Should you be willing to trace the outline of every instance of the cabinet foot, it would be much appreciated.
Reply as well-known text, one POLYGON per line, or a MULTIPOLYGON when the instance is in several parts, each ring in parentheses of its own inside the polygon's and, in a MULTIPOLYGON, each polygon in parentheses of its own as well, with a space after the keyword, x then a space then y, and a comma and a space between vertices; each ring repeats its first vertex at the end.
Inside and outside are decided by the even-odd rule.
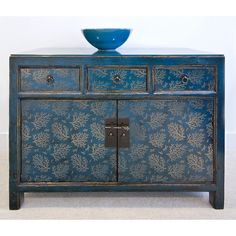
POLYGON ((222 190, 222 192, 220 191, 216 191, 212 192, 209 192, 209 201, 213 208, 216 209, 224 209, 224 194, 222 190))
POLYGON ((10 210, 18 210, 23 202, 24 198, 24 193, 22 192, 10 192, 9 197, 9 206, 10 210))

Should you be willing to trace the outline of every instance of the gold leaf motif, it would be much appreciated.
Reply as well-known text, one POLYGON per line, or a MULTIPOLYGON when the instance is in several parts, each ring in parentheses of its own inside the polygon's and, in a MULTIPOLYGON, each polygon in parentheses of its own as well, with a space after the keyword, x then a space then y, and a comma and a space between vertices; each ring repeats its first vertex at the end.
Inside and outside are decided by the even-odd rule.
POLYGON ((72 143, 77 147, 83 148, 86 147, 88 136, 88 134, 86 133, 76 133, 78 134, 73 134, 72 137, 72 143))
POLYGON ((134 144, 131 146, 131 150, 130 155, 132 158, 143 158, 148 149, 148 146, 147 146, 143 144, 134 144))
POLYGON ((65 179, 69 172, 69 164, 68 166, 67 162, 63 162, 65 163, 59 163, 58 165, 54 165, 52 168, 52 172, 55 177, 59 179, 65 179))
POLYGON ((193 100, 189 102, 189 103, 192 108, 199 109, 203 109, 204 105, 203 100, 202 100, 196 99, 198 100, 193 100))
POLYGON ((44 156, 37 154, 36 153, 33 157, 33 163, 34 167, 38 169, 39 171, 44 172, 48 172, 49 170, 49 160, 44 156))
POLYGON ((66 141, 64 140, 67 140, 69 137, 69 132, 68 128, 64 125, 60 123, 56 122, 57 123, 53 123, 52 126, 52 132, 58 139, 66 141))
POLYGON ((109 166, 105 164, 99 164, 92 167, 92 174, 95 178, 105 180, 103 179, 109 178, 108 174, 109 168, 109 166))
POLYGON ((94 160, 97 160, 105 157, 105 146, 102 144, 93 144, 91 148, 91 155, 94 160))
POLYGON ((98 123, 92 123, 90 126, 92 136, 93 136, 100 141, 103 141, 105 139, 105 135, 104 126, 98 123))
POLYGON ((165 171, 165 162, 163 157, 153 154, 149 157, 149 162, 150 168, 154 169, 157 172, 161 172, 165 171))
POLYGON ((155 71, 155 75, 157 79, 158 83, 158 85, 163 85, 165 77, 166 77, 166 70, 158 69, 155 71))
POLYGON ((88 162, 86 158, 82 156, 75 154, 72 157, 72 164, 75 169, 81 172, 86 172, 88 169, 88 162))
POLYGON ((56 143, 53 147, 53 152, 52 154, 54 158, 56 161, 60 160, 64 158, 66 158, 66 157, 68 154, 71 148, 71 146, 67 144, 61 143, 57 144, 56 143))
POLYGON ((34 147, 32 145, 26 142, 23 142, 22 149, 22 158, 23 158, 27 159, 28 155, 32 149, 34 147))
POLYGON ((204 140, 204 134, 201 132, 193 132, 195 133, 190 133, 188 136, 188 143, 195 147, 200 148, 204 140))
POLYGON ((46 113, 42 112, 39 113, 38 111, 37 113, 35 113, 34 117, 34 121, 32 121, 32 123, 36 129, 40 129, 46 127, 46 126, 50 119, 50 115, 46 113))
POLYGON ((150 117, 150 121, 148 122, 150 126, 154 129, 154 128, 161 127, 165 122, 167 118, 167 114, 163 112, 159 112, 157 113, 151 113, 150 117))
POLYGON ((41 147, 43 148, 48 146, 49 144, 49 134, 47 133, 41 132, 39 133, 38 133, 34 135, 33 136, 33 144, 34 142, 36 146, 41 147))
POLYGON ((179 158, 183 157, 183 156, 186 151, 186 147, 182 144, 171 144, 169 148, 169 153, 167 154, 171 160, 175 160, 179 158))
POLYGON ((146 131, 147 131, 145 127, 142 124, 132 123, 130 125, 131 130, 134 132, 135 136, 136 138, 137 136, 137 139, 144 141, 147 137, 146 131))
POLYGON ((207 147, 207 151, 206 155, 208 159, 212 161, 213 159, 213 144, 211 144, 207 147))
POLYGON ((131 165, 129 170, 132 177, 136 179, 143 179, 147 170, 147 166, 145 164, 137 163, 138 164, 131 165))
POLYGON ((208 137, 212 138, 213 136, 213 126, 212 122, 208 122, 206 126, 206 129, 208 137))
POLYGON ((185 166, 182 164, 173 164, 175 165, 170 165, 168 168, 168 172, 169 174, 172 178, 177 180, 182 178, 184 175, 185 166))
POLYGON ((146 85, 145 81, 132 81, 130 84, 130 86, 131 90, 142 91, 146 91, 146 85))
POLYGON ((202 123, 204 121, 205 115, 198 112, 194 112, 193 114, 193 112, 189 114, 188 122, 187 123, 191 129, 193 129, 199 127, 202 123))
POLYGON ((190 167, 191 168, 195 171, 199 172, 203 170, 204 168, 204 162, 202 158, 202 157, 199 156, 194 154, 190 154, 187 158, 188 162, 188 164, 190 167))
POLYGON ((147 73, 146 70, 147 69, 134 69, 132 70, 131 71, 131 72, 135 77, 140 78, 146 78, 147 73))
POLYGON ((93 102, 91 105, 91 111, 96 115, 103 116, 105 114, 106 108, 104 103, 100 102, 93 102))
POLYGON ((151 143, 153 147, 155 147, 162 148, 165 142, 166 138, 166 134, 164 133, 155 133, 151 135, 150 134, 149 143, 151 143))
POLYGON ((94 69, 93 68, 92 73, 94 73, 95 76, 99 78, 105 78, 108 74, 106 70, 104 69, 94 69))
POLYGON ((183 116, 184 112, 185 114, 186 104, 183 102, 179 101, 176 101, 169 103, 168 110, 173 116, 183 116))
POLYGON ((88 120, 89 116, 90 115, 80 112, 82 113, 77 114, 73 114, 72 122, 70 122, 75 130, 76 130, 84 126, 88 120))
POLYGON ((22 137, 24 141, 28 141, 31 137, 30 133, 30 129, 27 125, 23 125, 22 128, 22 137))
POLYGON ((175 139, 175 140, 180 141, 184 139, 185 138, 185 134, 184 134, 185 132, 183 126, 179 124, 175 123, 170 123, 168 126, 169 135, 175 139))

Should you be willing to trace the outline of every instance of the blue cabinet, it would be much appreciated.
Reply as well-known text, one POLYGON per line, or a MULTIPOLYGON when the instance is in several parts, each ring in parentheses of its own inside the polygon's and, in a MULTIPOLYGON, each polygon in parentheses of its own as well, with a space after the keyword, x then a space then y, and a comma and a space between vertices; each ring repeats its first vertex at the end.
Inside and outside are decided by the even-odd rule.
POLYGON ((76 54, 58 54, 46 55, 39 54, 11 55, 10 60, 10 154, 10 209, 19 209, 25 192, 50 191, 198 191, 209 192, 210 202, 215 209, 222 209, 224 205, 224 56, 207 54, 161 55, 155 52, 151 54, 129 53, 99 53, 91 54, 83 52, 76 54))

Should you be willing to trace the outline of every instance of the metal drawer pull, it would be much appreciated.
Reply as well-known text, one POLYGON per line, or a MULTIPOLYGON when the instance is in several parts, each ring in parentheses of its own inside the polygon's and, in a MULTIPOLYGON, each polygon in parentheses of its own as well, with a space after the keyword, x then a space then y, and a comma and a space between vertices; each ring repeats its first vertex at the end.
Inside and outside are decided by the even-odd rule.
POLYGON ((182 83, 184 83, 184 84, 188 82, 189 78, 188 75, 184 74, 181 76, 182 83))
POLYGON ((113 81, 116 83, 117 83, 121 82, 121 78, 120 75, 116 75, 113 77, 113 81))
POLYGON ((54 83, 54 79, 53 76, 49 75, 48 74, 46 81, 47 79, 47 83, 50 85, 52 85, 54 83))

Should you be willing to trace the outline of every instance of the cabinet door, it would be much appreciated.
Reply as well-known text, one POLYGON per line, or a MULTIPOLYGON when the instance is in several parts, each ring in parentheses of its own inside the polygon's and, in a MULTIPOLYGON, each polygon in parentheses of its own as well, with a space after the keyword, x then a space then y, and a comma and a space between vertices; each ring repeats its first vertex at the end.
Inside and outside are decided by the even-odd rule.
POLYGON ((22 133, 22 156, 21 160, 22 164, 21 177, 21 181, 112 181, 116 181, 116 148, 105 148, 104 144, 105 134, 105 119, 116 117, 116 101, 98 101, 52 100, 23 100, 21 105, 22 133))
POLYGON ((165 183, 202 182, 213 181, 213 99, 183 99, 175 100, 152 100, 140 101, 136 100, 128 101, 118 101, 118 118, 129 118, 130 134, 130 144, 129 148, 119 148, 118 153, 118 180, 121 182, 156 182, 165 183))

